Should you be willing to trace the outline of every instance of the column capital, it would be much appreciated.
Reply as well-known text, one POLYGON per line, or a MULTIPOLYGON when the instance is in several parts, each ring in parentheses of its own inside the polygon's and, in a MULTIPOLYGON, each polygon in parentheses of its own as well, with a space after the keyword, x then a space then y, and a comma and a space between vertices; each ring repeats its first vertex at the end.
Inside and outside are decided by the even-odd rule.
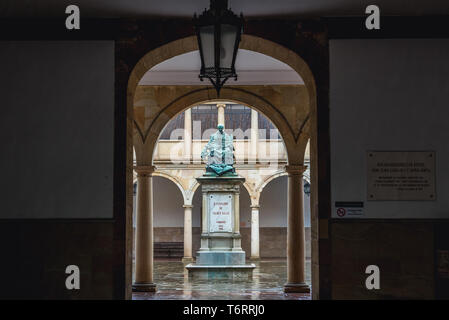
POLYGON ((185 204, 184 203, 183 208, 193 208, 193 205, 189 204, 185 204))
POLYGON ((134 171, 136 171, 138 177, 147 177, 152 175, 155 170, 155 167, 151 165, 147 166, 143 165, 141 166, 134 166, 134 171))
POLYGON ((302 174, 306 171, 307 167, 306 165, 286 165, 285 168, 286 172, 290 175, 304 175, 302 174))
POLYGON ((259 209, 260 207, 260 205, 258 204, 254 205, 250 205, 250 208, 253 209, 259 209))

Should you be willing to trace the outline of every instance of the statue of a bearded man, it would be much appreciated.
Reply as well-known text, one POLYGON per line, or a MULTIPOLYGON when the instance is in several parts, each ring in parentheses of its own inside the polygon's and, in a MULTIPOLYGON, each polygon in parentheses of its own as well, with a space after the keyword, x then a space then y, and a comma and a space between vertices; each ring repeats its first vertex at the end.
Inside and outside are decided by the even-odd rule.
POLYGON ((216 133, 212 134, 209 141, 202 151, 201 158, 204 160, 207 155, 206 175, 213 176, 220 176, 227 175, 236 176, 234 165, 234 155, 233 136, 225 133, 223 124, 219 124, 217 127, 218 131, 216 133))

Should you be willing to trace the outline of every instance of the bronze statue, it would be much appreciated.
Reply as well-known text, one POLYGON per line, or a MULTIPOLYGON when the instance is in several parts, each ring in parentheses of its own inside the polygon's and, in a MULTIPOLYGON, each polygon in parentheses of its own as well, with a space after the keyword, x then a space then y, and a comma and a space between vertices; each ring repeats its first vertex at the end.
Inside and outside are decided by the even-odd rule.
POLYGON ((206 175, 211 176, 221 176, 225 175, 230 176, 236 176, 234 165, 234 155, 233 136, 224 132, 224 127, 221 123, 217 127, 218 131, 216 133, 212 134, 209 141, 204 148, 201 154, 201 158, 203 159, 207 156, 206 175))

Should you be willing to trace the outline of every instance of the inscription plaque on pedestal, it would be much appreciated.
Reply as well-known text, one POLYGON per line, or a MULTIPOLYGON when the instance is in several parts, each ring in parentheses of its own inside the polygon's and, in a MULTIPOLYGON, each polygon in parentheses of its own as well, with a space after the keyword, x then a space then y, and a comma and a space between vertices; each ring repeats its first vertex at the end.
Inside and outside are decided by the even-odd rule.
POLYGON ((209 213, 210 219, 209 232, 233 232, 232 223, 232 218, 233 214, 232 209, 233 198, 232 194, 220 193, 210 193, 208 198, 209 206, 209 213))

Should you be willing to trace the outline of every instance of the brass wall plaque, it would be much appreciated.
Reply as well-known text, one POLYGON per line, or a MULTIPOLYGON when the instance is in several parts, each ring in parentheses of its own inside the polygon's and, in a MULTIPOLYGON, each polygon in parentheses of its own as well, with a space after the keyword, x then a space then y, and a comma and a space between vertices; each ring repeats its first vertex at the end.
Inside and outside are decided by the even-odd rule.
POLYGON ((376 151, 367 151, 367 200, 376 201, 388 200, 405 201, 430 201, 436 199, 435 178, 435 152, 431 151, 410 151, 406 152, 376 151))

